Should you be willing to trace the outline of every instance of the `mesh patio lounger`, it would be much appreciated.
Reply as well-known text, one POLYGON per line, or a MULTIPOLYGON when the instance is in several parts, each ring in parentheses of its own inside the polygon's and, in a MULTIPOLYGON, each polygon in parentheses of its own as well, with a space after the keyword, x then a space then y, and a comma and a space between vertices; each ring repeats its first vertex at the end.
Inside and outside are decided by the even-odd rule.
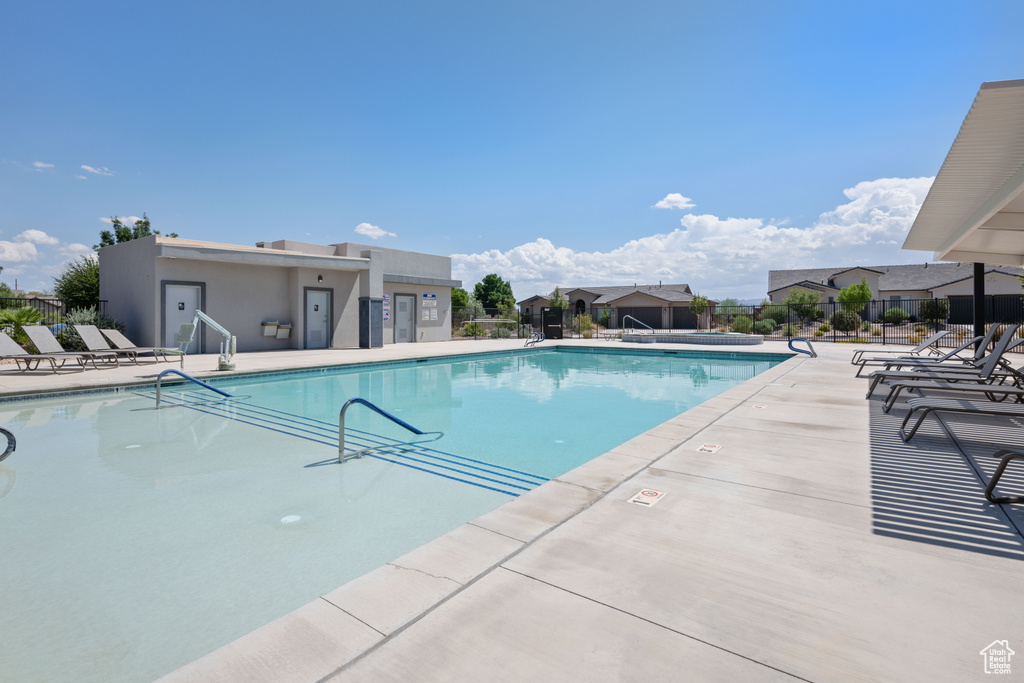
POLYGON ((45 361, 49 363, 52 370, 55 374, 69 360, 76 359, 80 366, 79 370, 84 368, 85 359, 80 356, 76 357, 70 354, 53 355, 47 354, 30 354, 4 332, 0 332, 0 359, 14 359, 17 366, 22 372, 37 369, 41 362, 45 361))
POLYGON ((1024 503, 1024 496, 1012 496, 998 497, 994 496, 994 491, 997 484, 1010 462, 1015 459, 1024 459, 1024 453, 1008 450, 1000 450, 993 454, 993 457, 1001 458, 1001 462, 994 473, 985 491, 985 496, 990 502, 997 503, 1024 503))
POLYGON ((37 325, 30 325, 22 328, 40 353, 57 357, 61 356, 76 357, 92 362, 94 368, 96 368, 96 359, 118 366, 118 359, 115 353, 109 352, 97 352, 89 351, 85 352, 71 351, 66 351, 60 344, 48 327, 37 325))
POLYGON ((179 348, 151 347, 141 347, 134 344, 118 330, 110 329, 102 329, 101 332, 114 346, 118 351, 133 351, 139 354, 151 353, 157 362, 162 358, 169 363, 171 359, 168 356, 181 356, 184 352, 179 348))
POLYGON ((876 351, 869 349, 862 349, 855 351, 851 360, 851 364, 860 366, 856 374, 858 377, 866 364, 880 364, 887 360, 892 360, 897 358, 918 357, 925 353, 938 357, 942 355, 935 344, 950 332, 943 330, 936 333, 923 340, 920 344, 909 350, 876 351), (866 358, 864 354, 870 352, 878 354, 883 353, 891 355, 885 356, 874 355, 866 358))
POLYGON ((978 369, 968 366, 956 366, 948 368, 929 368, 925 367, 910 371, 878 370, 868 375, 871 382, 866 398, 870 398, 878 384, 885 380, 893 381, 910 380, 930 380, 946 382, 968 382, 990 384, 997 380, 1004 382, 1009 378, 1014 385, 1020 385, 1024 375, 1007 365, 1000 365, 1003 355, 1011 344, 1017 325, 1011 325, 1011 330, 1003 335, 978 369), (1001 366, 1002 370, 997 371, 1001 366))
MULTIPOLYGON (((995 336, 1001 327, 993 324, 984 336, 971 339, 955 349, 937 358, 910 358, 892 359, 883 363, 886 369, 909 367, 915 369, 928 367, 941 369, 948 367, 960 368, 965 366, 977 368, 983 363, 995 336), (968 357, 960 354, 973 345, 976 347, 968 357)), ((1011 326, 1010 335, 1015 334, 1017 326, 1011 326)))
POLYGON ((1004 401, 1011 397, 1018 402, 1024 401, 1024 388, 1013 386, 1006 386, 996 383, 988 384, 960 382, 946 382, 930 380, 900 380, 890 384, 890 391, 883 404, 883 412, 889 412, 895 403, 901 391, 905 389, 909 391, 921 391, 956 392, 980 395, 991 401, 998 402, 1004 401))
POLYGON ((138 365, 138 352, 131 349, 112 349, 97 327, 90 325, 73 325, 74 328, 90 351, 113 353, 119 356, 125 356, 138 365))
POLYGON ((946 399, 931 397, 909 399, 910 409, 900 428, 899 433, 903 441, 909 441, 915 434, 926 417, 931 413, 944 412, 950 412, 979 415, 1000 416, 1011 418, 1016 417, 1020 418, 1024 417, 1024 404, 1018 403, 1003 403, 988 401, 980 401, 961 399, 946 399), (917 419, 908 433, 906 430, 907 424, 917 414, 917 419))

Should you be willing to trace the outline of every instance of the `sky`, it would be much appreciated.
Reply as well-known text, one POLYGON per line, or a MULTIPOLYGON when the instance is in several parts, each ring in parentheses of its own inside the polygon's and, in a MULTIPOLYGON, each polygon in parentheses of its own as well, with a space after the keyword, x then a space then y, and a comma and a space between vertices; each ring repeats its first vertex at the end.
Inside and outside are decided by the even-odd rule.
POLYGON ((0 14, 0 280, 25 290, 50 290, 68 260, 90 253, 112 217, 149 217, 154 229, 187 238, 247 245, 280 238, 326 244, 350 241, 452 256, 453 274, 468 289, 492 271, 510 282, 518 299, 564 287, 643 283, 684 283, 713 298, 762 299, 770 269, 921 263, 932 255, 899 248, 982 82, 1024 78, 1023 3, 1015 1, 927 2, 648 2, 504 1, 484 2, 186 2, 6 2, 0 14))

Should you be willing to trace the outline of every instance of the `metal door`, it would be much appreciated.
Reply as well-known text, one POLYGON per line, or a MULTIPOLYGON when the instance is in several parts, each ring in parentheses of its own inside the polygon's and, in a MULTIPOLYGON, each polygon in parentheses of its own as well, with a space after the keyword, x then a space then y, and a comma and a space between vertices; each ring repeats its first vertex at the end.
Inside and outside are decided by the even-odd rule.
MULTIPOLYGON (((202 287, 198 285, 188 285, 166 284, 165 289, 164 304, 164 336, 163 345, 172 348, 177 347, 177 337, 182 324, 189 324, 193 322, 196 310, 200 308, 202 287)), ((201 342, 202 337, 197 334, 192 346, 188 349, 190 353, 202 353, 201 342)))
POLYGON ((407 295, 396 295, 394 298, 395 303, 394 318, 394 339, 395 343, 415 342, 415 297, 407 295))
POLYGON ((330 292, 321 290, 306 290, 305 297, 305 349, 327 348, 329 344, 330 302, 330 292))

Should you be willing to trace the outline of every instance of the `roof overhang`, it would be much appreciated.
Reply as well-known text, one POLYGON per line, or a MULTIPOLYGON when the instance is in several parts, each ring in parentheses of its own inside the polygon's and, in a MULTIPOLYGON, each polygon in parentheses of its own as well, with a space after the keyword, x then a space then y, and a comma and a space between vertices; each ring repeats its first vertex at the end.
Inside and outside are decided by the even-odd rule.
POLYGON ((226 245, 213 245, 205 246, 200 243, 184 244, 158 244, 158 257, 169 259, 186 259, 260 266, 295 267, 308 267, 354 271, 369 270, 369 259, 353 257, 324 256, 274 249, 234 247, 226 245))
POLYGON ((1024 79, 983 83, 904 243, 903 249, 933 251, 933 260, 940 261, 976 262, 1005 265, 1024 265, 1024 79))

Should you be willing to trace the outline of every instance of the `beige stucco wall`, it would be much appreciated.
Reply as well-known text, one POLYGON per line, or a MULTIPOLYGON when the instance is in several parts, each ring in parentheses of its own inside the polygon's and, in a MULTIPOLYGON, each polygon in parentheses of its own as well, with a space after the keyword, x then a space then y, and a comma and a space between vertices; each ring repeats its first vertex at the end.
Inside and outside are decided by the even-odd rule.
POLYGON ((106 301, 105 310, 111 317, 126 324, 126 336, 138 345, 149 346, 156 345, 159 331, 158 322, 155 329, 152 322, 159 305, 159 284, 154 272, 155 256, 158 250, 153 236, 101 249, 98 253, 100 268, 100 299, 106 301))
POLYGON ((414 339, 419 342, 434 341, 448 341, 451 337, 451 288, 384 282, 384 294, 390 297, 391 314, 383 324, 383 339, 385 344, 394 343, 394 298, 396 294, 410 295, 414 297, 414 339), (423 294, 435 294, 437 298, 437 320, 423 320, 423 294))
MULTIPOLYGON (((781 303, 795 290, 800 290, 811 291, 819 294, 821 302, 827 302, 829 296, 835 297, 838 296, 838 291, 825 293, 817 290, 812 290, 805 287, 796 286, 792 286, 781 289, 775 292, 770 295, 770 299, 771 303, 781 303)), ((857 280, 858 284, 860 280, 858 276, 857 280)))
POLYGON ((831 281, 837 289, 841 289, 852 284, 859 284, 863 278, 866 281, 872 292, 875 299, 878 298, 880 274, 857 270, 853 270, 834 277, 831 281))
POLYGON ((926 299, 933 298, 931 293, 926 290, 881 290, 875 297, 876 300, 880 300, 889 301, 891 296, 898 296, 915 300, 926 299))

